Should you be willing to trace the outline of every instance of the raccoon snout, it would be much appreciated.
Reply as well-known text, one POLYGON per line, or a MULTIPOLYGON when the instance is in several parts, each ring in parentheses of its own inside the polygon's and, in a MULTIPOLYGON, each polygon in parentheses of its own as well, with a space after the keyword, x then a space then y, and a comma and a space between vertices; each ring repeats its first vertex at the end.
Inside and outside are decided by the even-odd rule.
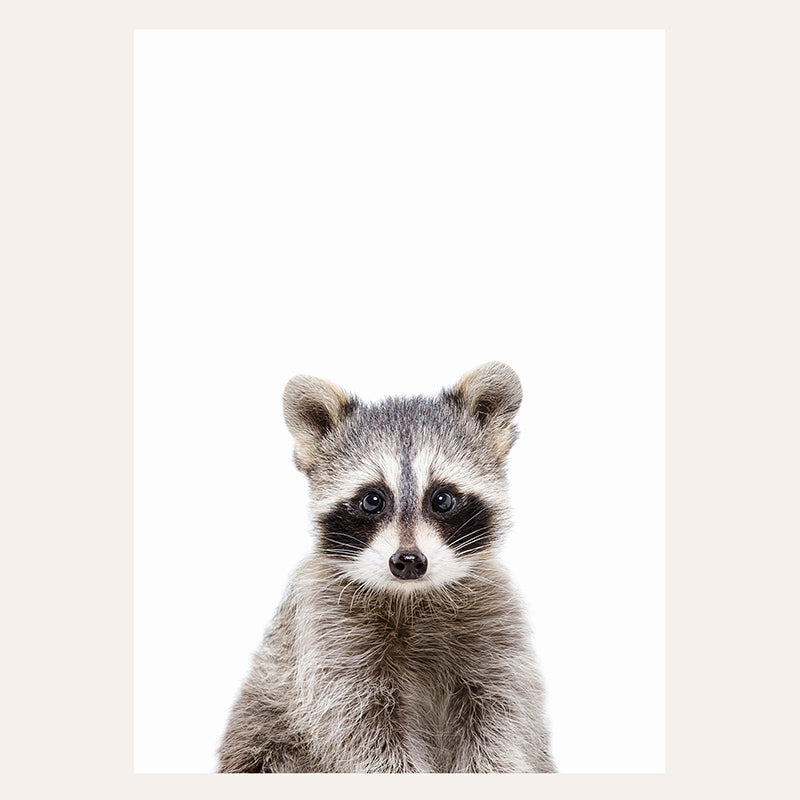
POLYGON ((425 555, 419 551, 398 551, 391 556, 389 560, 389 568, 393 575, 403 580, 416 579, 424 575, 427 569, 427 559, 425 555))

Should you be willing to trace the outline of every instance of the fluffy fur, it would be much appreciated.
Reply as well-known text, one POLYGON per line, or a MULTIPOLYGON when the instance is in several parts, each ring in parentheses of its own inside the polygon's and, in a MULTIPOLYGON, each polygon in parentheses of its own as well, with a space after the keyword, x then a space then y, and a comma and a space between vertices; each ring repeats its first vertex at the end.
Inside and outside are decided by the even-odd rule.
POLYGON ((543 710, 543 692, 521 606, 496 555, 496 544, 507 528, 505 460, 516 435, 513 419, 523 397, 519 381, 511 368, 493 361, 475 370, 435 398, 394 398, 369 406, 327 381, 303 375, 289 381, 284 396, 285 420, 295 439, 295 463, 309 478, 316 547, 294 575, 233 708, 219 752, 221 772, 555 772, 543 710), (403 580, 390 570, 389 559, 398 554, 423 562, 420 576, 403 580))

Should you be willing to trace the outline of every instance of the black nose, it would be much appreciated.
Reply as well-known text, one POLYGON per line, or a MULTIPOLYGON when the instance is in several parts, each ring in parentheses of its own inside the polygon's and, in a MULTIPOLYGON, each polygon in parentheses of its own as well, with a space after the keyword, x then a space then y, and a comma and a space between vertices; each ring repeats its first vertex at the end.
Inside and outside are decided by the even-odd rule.
POLYGON ((390 571, 398 578, 405 580, 418 578, 425 574, 427 567, 427 559, 424 554, 418 551, 398 551, 390 557, 389 562, 390 571))

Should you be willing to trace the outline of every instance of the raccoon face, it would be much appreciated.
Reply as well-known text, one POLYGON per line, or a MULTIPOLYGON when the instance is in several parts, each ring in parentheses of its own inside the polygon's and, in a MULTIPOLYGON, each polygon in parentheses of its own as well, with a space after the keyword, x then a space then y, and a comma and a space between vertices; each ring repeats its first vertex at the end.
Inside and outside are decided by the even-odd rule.
POLYGON ((513 420, 523 397, 519 380, 511 368, 493 361, 464 376, 456 386, 434 398, 391 398, 377 404, 365 404, 329 382, 307 376, 293 377, 283 395, 286 422, 295 439, 295 462, 309 479, 318 549, 342 575, 372 589, 404 594, 447 585, 467 577, 488 556, 506 524, 505 461, 516 434, 513 420))

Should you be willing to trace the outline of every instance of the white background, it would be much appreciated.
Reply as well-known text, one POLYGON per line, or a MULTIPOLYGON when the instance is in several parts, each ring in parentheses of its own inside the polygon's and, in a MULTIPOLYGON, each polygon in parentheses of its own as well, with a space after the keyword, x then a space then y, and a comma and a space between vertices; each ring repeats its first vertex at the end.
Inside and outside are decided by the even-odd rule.
POLYGON ((135 45, 135 763, 136 772, 210 772, 231 704, 295 564, 310 547, 305 480, 294 468, 280 405, 282 386, 295 372, 322 375, 369 400, 396 393, 434 393, 486 359, 505 360, 519 372, 526 393, 509 470, 516 526, 503 549, 529 610, 547 688, 556 762, 562 772, 656 772, 664 770, 664 36, 656 31, 137 31, 135 45))

